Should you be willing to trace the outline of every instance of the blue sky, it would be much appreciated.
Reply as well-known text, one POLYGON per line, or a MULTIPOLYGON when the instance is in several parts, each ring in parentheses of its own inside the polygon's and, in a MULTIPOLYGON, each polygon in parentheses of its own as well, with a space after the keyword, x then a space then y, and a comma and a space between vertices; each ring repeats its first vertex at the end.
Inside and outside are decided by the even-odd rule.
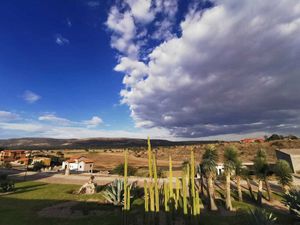
POLYGON ((0 138, 25 137, 45 137, 74 138, 103 136, 112 137, 150 137, 176 139, 208 139, 212 138, 227 139, 238 139, 242 137, 259 136, 276 132, 286 134, 300 134, 299 104, 300 68, 298 61, 300 50, 299 36, 300 32, 300 7, 297 0, 281 1, 277 0, 271 5, 257 1, 237 2, 233 0, 194 1, 170 0, 120 0, 112 1, 57 0, 33 1, 10 0, 1 3, 0 14, 0 138))
POLYGON ((105 122, 105 129, 129 129, 134 126, 127 107, 119 104, 120 99, 119 92, 122 86, 122 75, 113 71, 116 57, 109 44, 109 39, 104 24, 108 7, 103 1, 99 5, 89 6, 87 1, 7 1, 2 3, 0 18, 1 34, 0 39, 0 75, 1 87, 0 100, 1 110, 15 112, 28 119, 34 119, 46 113, 50 113, 60 117, 67 118, 71 120, 83 120, 98 116, 105 122), (30 104, 22 97, 27 90, 40 95, 40 99, 30 104), (67 42, 60 45, 55 42, 57 37, 66 38, 67 42))

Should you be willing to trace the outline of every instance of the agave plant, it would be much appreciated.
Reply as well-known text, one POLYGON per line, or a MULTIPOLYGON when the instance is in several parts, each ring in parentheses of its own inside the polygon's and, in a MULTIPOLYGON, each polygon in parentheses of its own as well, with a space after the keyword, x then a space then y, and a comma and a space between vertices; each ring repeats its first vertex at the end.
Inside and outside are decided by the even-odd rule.
POLYGON ((120 179, 117 179, 112 182, 113 183, 108 184, 104 192, 103 193, 103 197, 109 202, 116 206, 119 206, 123 204, 124 194, 124 181, 120 179))
MULTIPOLYGON (((102 194, 105 199, 109 202, 116 206, 120 206, 124 204, 124 183, 123 179, 115 179, 114 181, 107 185, 105 189, 102 194)), ((129 184, 131 191, 132 189, 133 191, 137 184, 137 182, 132 182, 134 183, 129 184)), ((130 196, 131 199, 134 196, 130 196)))
POLYGON ((284 204, 288 206, 291 213, 295 215, 299 218, 300 218, 300 189, 298 188, 294 188, 290 190, 289 193, 285 194, 284 197, 284 204))
POLYGON ((248 225, 273 225, 277 221, 277 217, 275 216, 271 213, 266 211, 267 210, 261 209, 256 208, 254 211, 250 210, 250 214, 248 222, 248 225))

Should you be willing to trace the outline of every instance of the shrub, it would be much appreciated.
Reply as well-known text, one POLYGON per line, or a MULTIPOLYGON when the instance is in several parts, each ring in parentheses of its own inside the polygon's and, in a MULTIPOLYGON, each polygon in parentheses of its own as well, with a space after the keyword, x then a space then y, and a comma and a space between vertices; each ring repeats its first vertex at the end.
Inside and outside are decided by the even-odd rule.
POLYGON ((300 190, 299 188, 295 188, 288 191, 290 192, 286 194, 285 193, 283 202, 284 202, 286 206, 288 206, 289 209, 291 214, 296 215, 299 219, 300 217, 300 190))
MULTIPOLYGON (((124 175, 124 164, 120 164, 114 168, 111 172, 113 174, 124 175)), ((128 165, 127 172, 128 170, 128 176, 132 176, 135 175, 136 171, 137 173, 137 169, 128 165)))
POLYGON ((14 189, 14 182, 8 179, 8 175, 7 174, 3 174, 1 175, 0 176, 0 188, 2 192, 6 192, 13 191, 14 189))
POLYGON ((275 223, 277 219, 272 213, 270 213, 263 209, 259 209, 257 207, 254 211, 250 210, 248 222, 248 225, 271 225, 275 224, 275 223))
POLYGON ((39 171, 43 168, 45 167, 43 162, 39 162, 37 161, 35 162, 34 162, 32 170, 35 171, 39 171))

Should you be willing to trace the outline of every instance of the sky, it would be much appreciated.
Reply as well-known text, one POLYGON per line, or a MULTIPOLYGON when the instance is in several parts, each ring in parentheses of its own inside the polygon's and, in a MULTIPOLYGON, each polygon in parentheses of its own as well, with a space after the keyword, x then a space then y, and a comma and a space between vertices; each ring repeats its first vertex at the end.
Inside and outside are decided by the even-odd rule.
POLYGON ((253 0, 238 1, 232 0, 107 0, 43 0, 12 0, 0 2, 0 139, 22 137, 81 138, 96 137, 106 137, 163 138, 173 140, 213 139, 236 140, 246 137, 257 137, 274 133, 300 135, 300 2, 296 0, 275 0, 271 3, 267 1, 253 0))

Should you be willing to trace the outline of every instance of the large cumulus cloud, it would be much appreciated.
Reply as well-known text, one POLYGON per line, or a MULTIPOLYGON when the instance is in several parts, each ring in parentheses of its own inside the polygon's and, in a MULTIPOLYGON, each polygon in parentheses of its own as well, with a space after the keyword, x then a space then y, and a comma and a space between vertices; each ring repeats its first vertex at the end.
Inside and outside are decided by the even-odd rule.
MULTIPOLYGON (((124 82, 125 86, 121 93, 123 103, 128 104, 137 126, 167 128, 173 135, 183 137, 201 137, 215 135, 265 131, 270 132, 299 133, 300 116, 300 37, 300 2, 296 0, 276 0, 271 2, 256 0, 250 1, 216 0, 213 7, 203 10, 190 7, 183 21, 180 22, 180 35, 174 35, 156 46, 152 47, 146 58, 137 57, 133 58, 129 55, 121 55, 119 63, 115 69, 125 73, 124 82)), ((160 22, 153 19, 154 24, 160 22)), ((134 25, 140 29, 140 24, 134 25)), ((134 18, 129 9, 128 13, 134 18)), ((139 45, 139 51, 143 50, 139 45)))

